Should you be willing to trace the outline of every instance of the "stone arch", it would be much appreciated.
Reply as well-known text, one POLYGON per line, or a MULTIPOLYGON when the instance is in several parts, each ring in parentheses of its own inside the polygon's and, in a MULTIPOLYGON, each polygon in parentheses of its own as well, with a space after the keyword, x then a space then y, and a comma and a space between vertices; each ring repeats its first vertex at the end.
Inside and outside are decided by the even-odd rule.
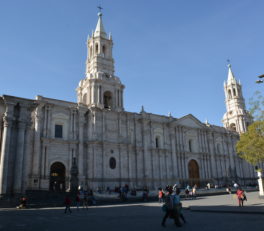
POLYGON ((233 90, 233 96, 236 96, 236 91, 234 87, 233 90))
POLYGON ((198 187, 200 183, 200 181, 199 166, 196 160, 192 159, 191 159, 188 164, 189 181, 189 185, 193 186, 195 183, 198 187))
POLYGON ((102 51, 104 58, 106 55, 106 46, 104 44, 102 47, 102 51))
POLYGON ((157 135, 155 138, 155 147, 157 148, 161 148, 161 141, 160 136, 157 135))
POLYGON ((189 148, 189 152, 193 152, 193 140, 191 139, 189 139, 188 144, 189 148))
POLYGON ((61 191, 65 191, 65 183, 66 169, 64 164, 60 162, 54 162, 50 167, 50 191, 54 191, 58 192, 61 191))
POLYGON ((96 43, 95 47, 95 51, 97 55, 99 52, 99 47, 98 43, 96 43))
POLYGON ((232 93, 230 89, 228 91, 228 98, 231 99, 232 97, 232 93))
POLYGON ((231 123, 230 126, 230 130, 235 131, 236 131, 236 127, 235 123, 231 123))
POLYGON ((109 109, 113 108, 112 107, 112 93, 110 91, 106 91, 105 93, 104 91, 104 98, 103 96, 104 102, 104 108, 109 109))

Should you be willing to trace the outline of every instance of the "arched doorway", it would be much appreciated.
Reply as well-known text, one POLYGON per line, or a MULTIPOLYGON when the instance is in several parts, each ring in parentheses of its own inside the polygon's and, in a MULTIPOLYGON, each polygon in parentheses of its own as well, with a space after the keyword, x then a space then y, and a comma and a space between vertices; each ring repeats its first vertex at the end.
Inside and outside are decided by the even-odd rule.
POLYGON ((200 178, 199 175, 199 167, 197 161, 196 161, 192 159, 192 160, 189 161, 188 166, 189 178, 189 182, 190 186, 193 186, 195 183, 198 187, 200 183, 199 178, 200 178))
POLYGON ((58 162, 56 162, 52 164, 50 168, 50 191, 54 191, 58 192, 61 191, 65 191, 65 167, 62 163, 58 162))

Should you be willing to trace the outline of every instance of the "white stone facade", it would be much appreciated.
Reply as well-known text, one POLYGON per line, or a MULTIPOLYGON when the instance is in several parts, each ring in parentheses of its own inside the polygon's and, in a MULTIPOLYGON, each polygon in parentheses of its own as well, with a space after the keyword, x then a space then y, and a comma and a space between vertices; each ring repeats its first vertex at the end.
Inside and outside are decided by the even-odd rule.
POLYGON ((234 180, 242 184, 254 183, 256 176, 253 167, 238 157, 235 151, 235 145, 239 137, 238 133, 230 131, 222 127, 202 123, 190 114, 180 118, 176 118, 148 113, 143 110, 139 113, 132 113, 124 111, 123 102, 123 86, 119 78, 114 75, 114 61, 112 57, 112 38, 104 32, 101 15, 100 13, 96 30, 88 40, 88 54, 85 80, 81 80, 77 89, 78 103, 69 102, 37 96, 35 100, 26 99, 4 95, 0 99, 0 142, 1 151, 0 162, 0 194, 13 193, 21 193, 27 190, 54 190, 57 182, 52 180, 57 178, 60 171, 53 170, 52 166, 61 166, 63 178, 59 182, 61 191, 69 188, 73 159, 77 160, 79 184, 94 189, 98 187, 113 187, 127 184, 131 187, 139 188, 146 187, 153 189, 178 182, 185 184, 197 183, 201 185, 208 182, 219 184, 229 183, 234 180))

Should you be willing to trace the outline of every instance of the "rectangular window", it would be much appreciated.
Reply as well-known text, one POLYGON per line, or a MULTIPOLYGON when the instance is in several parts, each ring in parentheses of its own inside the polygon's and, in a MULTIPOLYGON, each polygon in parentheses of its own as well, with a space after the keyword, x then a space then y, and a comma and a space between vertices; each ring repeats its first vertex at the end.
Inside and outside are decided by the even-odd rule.
POLYGON ((63 126, 61 125, 55 125, 55 138, 63 138, 63 126))

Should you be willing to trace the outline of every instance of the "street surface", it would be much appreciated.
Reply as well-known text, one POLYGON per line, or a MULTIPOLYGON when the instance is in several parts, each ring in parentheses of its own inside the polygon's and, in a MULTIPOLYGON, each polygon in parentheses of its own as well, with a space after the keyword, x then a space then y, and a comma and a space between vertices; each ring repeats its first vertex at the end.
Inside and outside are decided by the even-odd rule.
POLYGON ((205 197, 195 200, 182 200, 184 207, 193 206, 207 207, 204 212, 187 209, 183 210, 187 223, 181 227, 176 227, 171 219, 167 220, 166 228, 161 227, 161 219, 164 214, 161 209, 161 205, 157 203, 148 203, 126 204, 91 207, 88 210, 84 209, 76 210, 76 208, 72 209, 72 214, 64 214, 64 208, 54 208, 32 209, 19 210, 13 209, 0 209, 0 231, 49 231, 58 230, 69 231, 76 230, 80 231, 84 230, 107 231, 120 231, 124 230, 129 231, 141 231, 173 230, 206 231, 232 231, 236 230, 243 231, 249 230, 260 231, 264 231, 264 223, 263 200, 257 199, 257 193, 248 193, 249 200, 245 207, 233 212, 232 209, 237 208, 236 204, 231 205, 233 202, 230 195, 213 196, 205 197), (221 208, 221 203, 226 210, 221 210, 212 212, 208 212, 208 207, 213 207, 221 208), (251 207, 257 207, 254 214, 250 212, 251 207))

